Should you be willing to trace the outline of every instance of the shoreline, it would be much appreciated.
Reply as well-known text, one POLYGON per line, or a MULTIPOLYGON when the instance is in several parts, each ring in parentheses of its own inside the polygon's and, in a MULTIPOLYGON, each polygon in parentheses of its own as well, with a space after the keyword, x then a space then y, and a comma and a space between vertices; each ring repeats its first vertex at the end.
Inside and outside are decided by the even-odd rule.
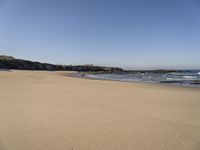
POLYGON ((20 72, 24 72, 22 71, 29 72, 48 72, 57 73, 64 76, 68 77, 84 79, 90 80, 105 81, 118 82, 134 84, 152 85, 157 85, 159 86, 170 87, 168 88, 173 87, 178 88, 191 89, 195 89, 200 90, 200 87, 190 86, 186 85, 182 85, 166 83, 147 82, 143 81, 145 82, 139 81, 128 81, 109 79, 93 78, 85 76, 84 73, 79 72, 75 71, 56 71, 40 70, 17 70, 11 69, 13 70, 0 70, 0 72, 13 72, 11 71, 20 72))
POLYGON ((79 78, 91 80, 107 81, 113 81, 125 83, 139 84, 150 85, 157 85, 171 87, 183 88, 190 89, 195 89, 200 90, 200 87, 191 86, 187 85, 180 85, 176 84, 164 83, 148 82, 136 81, 128 81, 118 80, 110 79, 94 78, 88 77, 84 75, 81 75, 81 73, 77 72, 73 73, 69 73, 65 75, 69 77, 79 78))

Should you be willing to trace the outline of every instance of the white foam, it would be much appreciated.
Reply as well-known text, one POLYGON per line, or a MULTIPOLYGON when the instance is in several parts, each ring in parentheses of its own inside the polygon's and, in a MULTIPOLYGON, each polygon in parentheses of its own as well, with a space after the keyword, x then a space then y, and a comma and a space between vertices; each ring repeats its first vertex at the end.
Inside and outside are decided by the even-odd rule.
POLYGON ((190 79, 195 79, 197 77, 193 76, 183 76, 183 78, 190 79))
POLYGON ((182 78, 166 78, 166 80, 175 81, 184 81, 186 79, 182 78))

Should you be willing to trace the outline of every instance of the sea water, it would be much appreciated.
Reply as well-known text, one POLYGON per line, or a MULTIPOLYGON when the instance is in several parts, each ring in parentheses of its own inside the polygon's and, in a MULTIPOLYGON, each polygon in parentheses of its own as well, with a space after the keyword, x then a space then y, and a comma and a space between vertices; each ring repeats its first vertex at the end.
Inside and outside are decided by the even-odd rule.
POLYGON ((168 84, 185 86, 200 87, 200 71, 198 70, 183 70, 185 71, 167 73, 163 73, 143 72, 132 73, 114 74, 107 74, 109 73, 103 74, 89 74, 85 76, 88 78, 98 79, 113 80, 121 81, 134 82, 140 82, 155 83, 168 84))

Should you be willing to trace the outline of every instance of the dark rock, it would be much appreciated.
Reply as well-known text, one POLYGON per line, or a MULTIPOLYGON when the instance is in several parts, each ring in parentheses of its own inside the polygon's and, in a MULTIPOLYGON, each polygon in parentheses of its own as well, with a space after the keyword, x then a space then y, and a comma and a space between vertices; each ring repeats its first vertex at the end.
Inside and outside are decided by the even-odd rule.
POLYGON ((0 63, 0 70, 4 70, 8 68, 4 65, 5 64, 0 63))

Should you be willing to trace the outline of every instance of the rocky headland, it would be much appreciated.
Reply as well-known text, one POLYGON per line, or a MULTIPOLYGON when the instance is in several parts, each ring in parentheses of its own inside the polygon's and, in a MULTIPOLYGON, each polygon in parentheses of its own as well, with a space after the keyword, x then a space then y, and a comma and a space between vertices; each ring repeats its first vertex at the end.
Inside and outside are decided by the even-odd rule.
POLYGON ((110 73, 120 73, 124 72, 124 70, 120 68, 114 67, 95 66, 91 65, 74 65, 76 66, 70 65, 57 65, 53 64, 36 62, 22 59, 18 59, 11 56, 1 55, 0 56, 0 69, 7 70, 11 69, 20 70, 39 70, 56 71, 71 71, 88 72, 93 72, 110 73))
POLYGON ((129 73, 133 74, 138 73, 150 73, 157 74, 166 73, 170 73, 186 71, 191 71, 189 70, 166 70, 162 69, 156 70, 125 70, 121 68, 115 67, 96 66, 92 65, 59 65, 47 63, 44 63, 32 61, 22 59, 18 59, 12 56, 0 55, 0 70, 7 70, 11 69, 18 70, 33 70, 60 71, 76 71, 80 72, 99 73, 120 73, 118 74, 125 73, 129 73))

